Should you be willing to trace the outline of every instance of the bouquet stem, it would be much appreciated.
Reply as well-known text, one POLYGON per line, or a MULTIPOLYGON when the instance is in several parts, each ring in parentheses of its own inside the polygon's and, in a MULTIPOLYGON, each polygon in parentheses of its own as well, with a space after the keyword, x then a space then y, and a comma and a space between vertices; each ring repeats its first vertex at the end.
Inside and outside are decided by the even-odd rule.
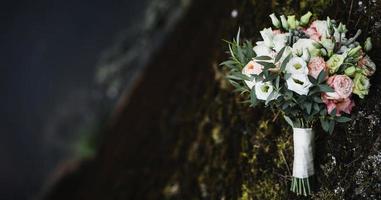
POLYGON ((314 174, 313 157, 313 145, 314 133, 311 128, 293 128, 294 153, 293 176, 291 186, 291 191, 296 193, 298 195, 302 195, 307 196, 311 194, 312 188, 312 184, 311 179, 314 174))

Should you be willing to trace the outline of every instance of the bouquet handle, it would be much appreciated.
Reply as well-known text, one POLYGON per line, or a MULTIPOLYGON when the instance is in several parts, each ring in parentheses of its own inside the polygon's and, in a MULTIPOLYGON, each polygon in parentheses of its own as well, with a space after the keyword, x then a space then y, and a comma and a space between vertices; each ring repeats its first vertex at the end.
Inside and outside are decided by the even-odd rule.
POLYGON ((293 128, 294 153, 293 172, 293 176, 291 186, 291 191, 295 192, 298 195, 303 195, 305 196, 310 195, 312 190, 311 179, 314 174, 314 160, 313 156, 314 140, 314 131, 310 128, 293 128))

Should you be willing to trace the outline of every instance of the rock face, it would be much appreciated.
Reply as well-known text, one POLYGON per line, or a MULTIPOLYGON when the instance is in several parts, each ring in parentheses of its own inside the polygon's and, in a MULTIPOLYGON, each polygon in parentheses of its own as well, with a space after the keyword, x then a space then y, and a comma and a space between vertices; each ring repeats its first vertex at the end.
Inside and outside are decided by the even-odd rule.
MULTIPOLYGON (((381 199, 381 99, 379 95, 381 88, 380 70, 373 76, 370 94, 365 100, 359 100, 351 122, 337 126, 333 134, 329 136, 316 127, 316 186, 314 195, 310 197, 297 197, 289 191, 292 166, 292 133, 287 124, 262 108, 249 108, 223 78, 224 70, 217 65, 225 58, 225 45, 220 39, 233 37, 240 24, 243 37, 251 36, 255 39, 261 29, 269 24, 268 15, 272 12, 302 14, 309 9, 321 17, 328 15, 347 23, 349 28, 361 28, 365 30, 362 39, 369 35, 376 39, 371 56, 379 67, 381 66, 380 43, 381 21, 381 1, 327 1, 323 0, 305 1, 261 1, 249 0, 237 2, 212 0, 208 1, 190 1, 187 12, 173 30, 169 33, 166 41, 150 59, 137 85, 121 100, 109 129, 103 134, 103 143, 95 159, 85 163, 76 171, 64 177, 45 199, 304 199, 381 199), (236 8, 239 16, 233 19, 230 12, 236 8)), ((121 54, 116 60, 123 58, 121 54)))

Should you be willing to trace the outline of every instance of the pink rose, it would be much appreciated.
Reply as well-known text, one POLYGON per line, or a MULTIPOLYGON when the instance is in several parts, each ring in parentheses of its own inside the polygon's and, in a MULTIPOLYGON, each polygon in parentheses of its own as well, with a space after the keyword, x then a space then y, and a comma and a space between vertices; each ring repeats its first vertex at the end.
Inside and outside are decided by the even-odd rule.
POLYGON ((371 60, 369 56, 365 55, 366 56, 362 56, 362 57, 358 62, 358 66, 363 69, 366 75, 367 76, 371 76, 375 73, 376 69, 376 67, 375 63, 371 60))
POLYGON ((349 98, 349 97, 344 99, 336 100, 329 99, 324 93, 322 96, 322 99, 325 104, 326 104, 328 113, 331 113, 335 108, 336 110, 336 115, 339 116, 340 116, 342 112, 349 114, 351 113, 353 107, 355 106, 354 101, 349 98))
POLYGON ((251 75, 253 74, 258 75, 262 72, 264 67, 263 66, 259 64, 254 61, 251 61, 243 68, 242 73, 246 75, 251 75))
POLYGON ((310 75, 316 79, 321 71, 327 72, 327 67, 325 62, 323 58, 321 57, 315 57, 311 59, 310 60, 308 64, 309 74, 310 75))
POLYGON ((353 90, 354 84, 352 80, 348 76, 344 75, 336 75, 329 77, 327 81, 327 84, 334 89, 334 92, 330 92, 326 93, 328 99, 331 99, 336 100, 348 98, 351 94, 353 90))
POLYGON ((308 29, 304 30, 304 33, 308 35, 310 38, 311 39, 316 41, 320 41, 321 35, 318 31, 317 24, 315 20, 310 26, 308 29))

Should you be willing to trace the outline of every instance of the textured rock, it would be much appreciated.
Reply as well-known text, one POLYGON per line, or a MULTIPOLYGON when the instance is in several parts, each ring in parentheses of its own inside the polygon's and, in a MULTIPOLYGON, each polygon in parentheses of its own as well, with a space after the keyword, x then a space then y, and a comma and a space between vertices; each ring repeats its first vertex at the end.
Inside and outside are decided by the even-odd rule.
MULTIPOLYGON (((228 199, 377 199, 380 195, 380 161, 381 99, 379 95, 381 88, 380 69, 371 81, 373 85, 369 96, 364 100, 356 99, 357 106, 351 122, 337 126, 331 137, 316 127, 316 186, 314 195, 310 197, 297 197, 289 191, 292 166, 292 136, 290 127, 281 119, 276 118, 276 113, 267 112, 262 108, 253 109, 242 103, 243 98, 233 92, 230 86, 223 77, 224 71, 217 65, 227 56, 222 52, 226 48, 219 38, 232 38, 240 24, 243 37, 251 36, 255 39, 263 27, 269 25, 268 14, 272 11, 280 13, 303 13, 310 9, 322 17, 328 14, 349 24, 349 28, 356 26, 365 30, 362 40, 369 34, 376 38, 375 47, 371 54, 377 65, 381 66, 380 45, 380 2, 366 1, 303 1, 260 1, 248 0, 239 2, 221 1, 191 1, 189 12, 170 34, 167 41, 151 59, 139 83, 121 103, 110 129, 104 135, 104 142, 95 160, 84 165, 76 172, 64 179, 47 199, 228 199), (238 12, 237 18, 232 18, 230 12, 234 7, 238 12), (82 190, 63 191, 73 185, 82 190)), ((123 59, 125 54, 116 55, 115 60, 123 59)))

